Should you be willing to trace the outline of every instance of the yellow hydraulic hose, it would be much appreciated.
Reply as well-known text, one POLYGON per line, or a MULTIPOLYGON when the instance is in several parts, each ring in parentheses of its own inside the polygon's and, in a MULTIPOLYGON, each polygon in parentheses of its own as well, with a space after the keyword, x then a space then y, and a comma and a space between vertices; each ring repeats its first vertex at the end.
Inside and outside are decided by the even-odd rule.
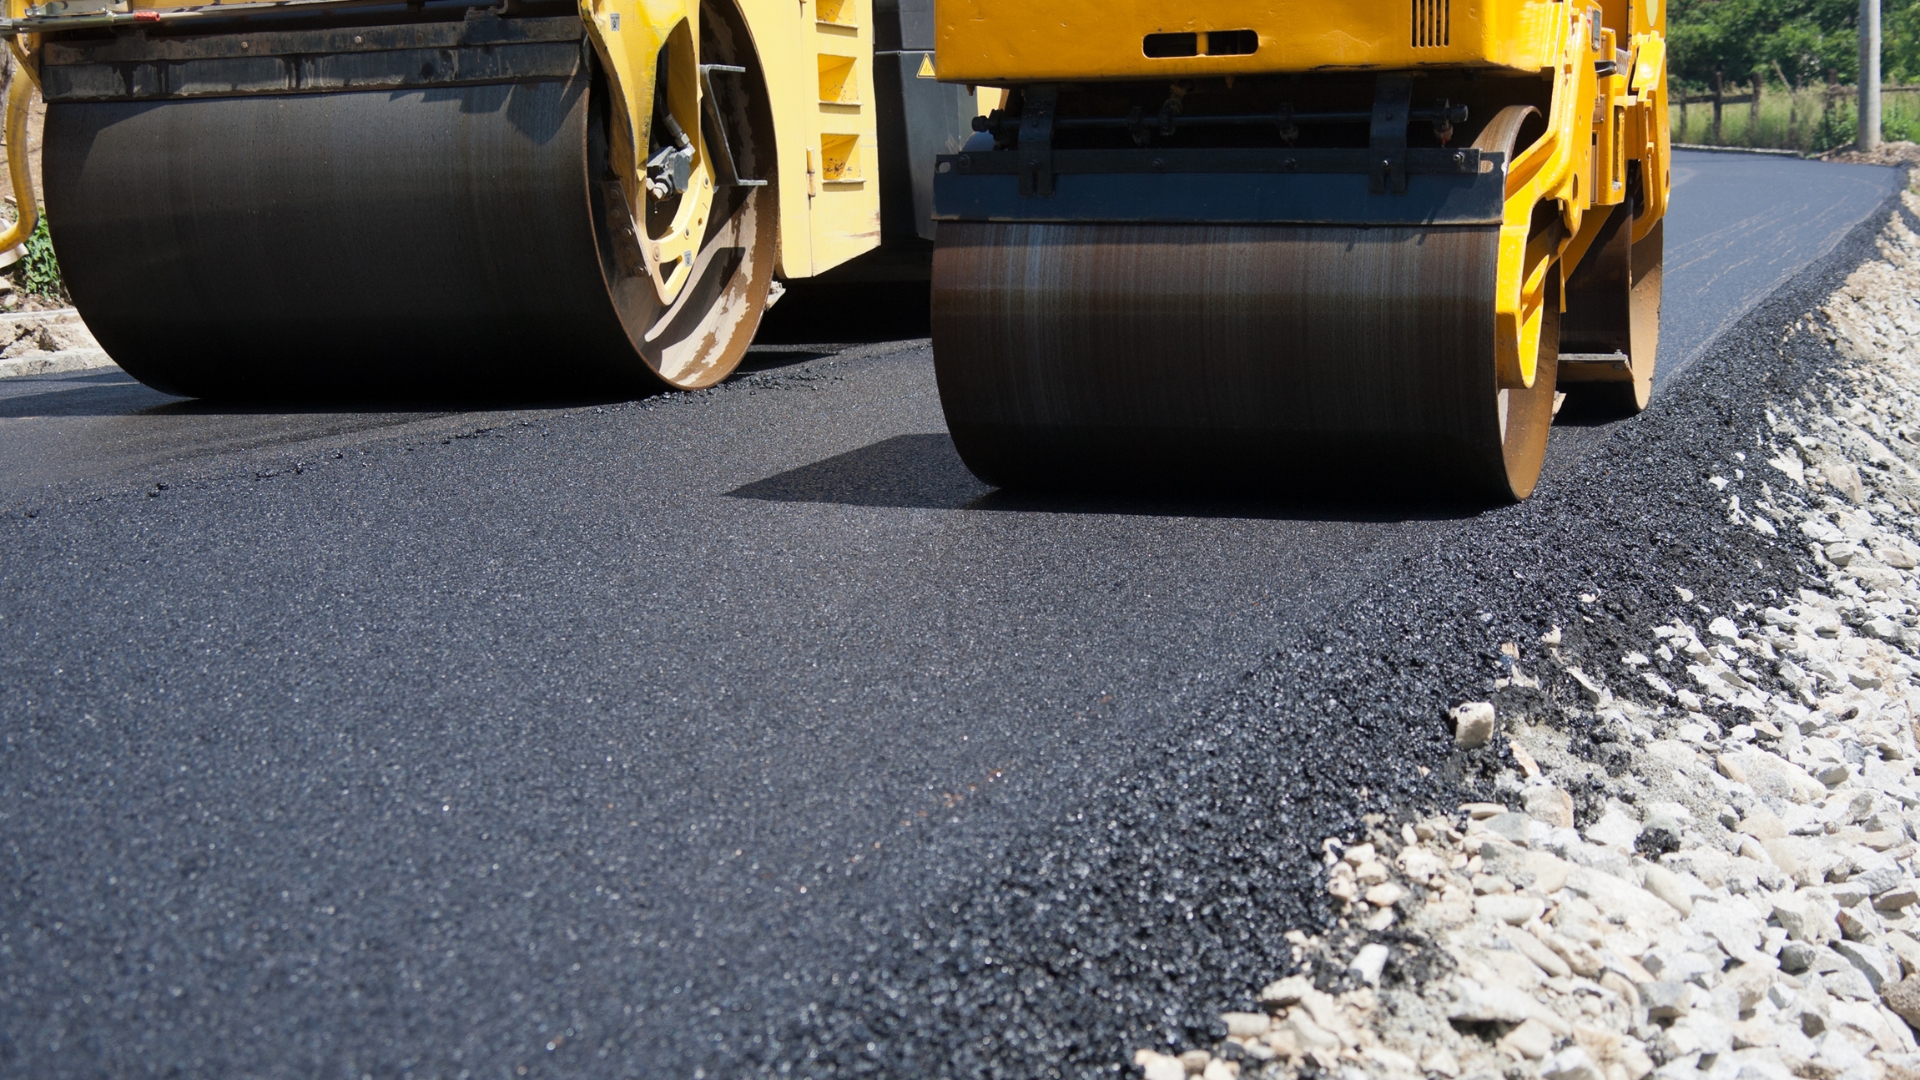
MULTIPOLYGON (((0 260, 8 259, 6 253, 22 244, 35 228, 38 216, 37 202, 32 185, 28 139, 28 114, 34 87, 33 66, 22 56, 7 95, 5 125, 9 179, 18 210, 17 220, 0 237, 0 260)), ((16 44, 16 57, 20 53, 16 44)))

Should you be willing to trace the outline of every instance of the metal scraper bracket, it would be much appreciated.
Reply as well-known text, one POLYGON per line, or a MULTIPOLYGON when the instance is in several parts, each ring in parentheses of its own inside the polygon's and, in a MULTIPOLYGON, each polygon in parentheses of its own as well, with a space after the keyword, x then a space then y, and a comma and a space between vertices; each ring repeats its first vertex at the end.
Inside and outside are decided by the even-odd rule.
POLYGON ((731 148, 731 136, 727 130, 711 77, 713 73, 736 75, 746 74, 747 68, 736 65, 704 64, 699 66, 699 74, 702 86, 703 113, 713 132, 707 144, 721 186, 742 187, 767 186, 768 180, 740 178, 731 148))
POLYGON ((1411 112, 1412 80, 1405 76, 1382 76, 1377 80, 1370 134, 1370 148, 1374 156, 1369 189, 1374 195, 1390 191, 1398 196, 1408 191, 1407 168, 1408 139, 1407 130, 1411 112))
POLYGON ((1372 185, 1384 177, 1373 149, 1208 148, 1171 150, 1052 150, 1045 156, 1048 197, 1036 198, 1030 188, 1032 158, 1024 151, 978 151, 937 158, 933 218, 941 221, 1306 223, 1311 224, 1500 224, 1503 219, 1507 162, 1505 154, 1474 149, 1413 148, 1400 151, 1401 195, 1381 195, 1372 185))
POLYGON ((1053 195, 1054 191, 1052 134, 1058 95, 1057 86, 1041 85, 1025 89, 1016 150, 1020 161, 1019 192, 1022 197, 1053 195))
POLYGON ((131 35, 47 42, 42 48, 42 90, 49 103, 270 95, 347 90, 358 91, 572 79, 584 66, 578 17, 502 19, 476 9, 461 21, 296 31, 252 31, 180 38, 149 38, 131 35))

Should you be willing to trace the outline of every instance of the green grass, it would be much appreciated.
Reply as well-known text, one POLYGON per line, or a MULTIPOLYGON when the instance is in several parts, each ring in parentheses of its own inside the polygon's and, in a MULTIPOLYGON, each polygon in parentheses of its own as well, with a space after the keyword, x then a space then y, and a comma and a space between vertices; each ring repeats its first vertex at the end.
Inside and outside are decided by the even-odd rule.
MULTIPOLYGON (((1724 105, 1720 137, 1713 136, 1711 103, 1694 103, 1684 110, 1677 103, 1671 107, 1671 129, 1673 142, 1793 150, 1812 155, 1853 143, 1856 135, 1857 103, 1851 94, 1835 95, 1829 104, 1824 86, 1791 93, 1784 87, 1775 86, 1764 92, 1757 124, 1753 119, 1750 102, 1724 105)), ((1920 140, 1920 93, 1903 91, 1882 93, 1882 135, 1885 140, 1920 140)))
POLYGON ((27 293, 65 302, 68 296, 47 227, 47 220, 43 210, 38 218, 34 229, 25 243, 25 251, 17 271, 19 287, 27 293))

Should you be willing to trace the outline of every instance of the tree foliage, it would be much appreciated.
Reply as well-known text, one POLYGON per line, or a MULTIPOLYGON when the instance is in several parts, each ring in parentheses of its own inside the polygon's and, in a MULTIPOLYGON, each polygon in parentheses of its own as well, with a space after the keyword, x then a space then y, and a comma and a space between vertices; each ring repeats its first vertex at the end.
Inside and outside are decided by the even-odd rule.
MULTIPOLYGON (((1669 12, 1670 74, 1688 86, 1710 85, 1717 72, 1731 83, 1745 83, 1757 74, 1775 81, 1782 75, 1796 86, 1827 81, 1853 82, 1858 72, 1858 0, 1673 0, 1669 12)), ((1883 0, 1883 76, 1900 82, 1920 75, 1920 0, 1883 0)))

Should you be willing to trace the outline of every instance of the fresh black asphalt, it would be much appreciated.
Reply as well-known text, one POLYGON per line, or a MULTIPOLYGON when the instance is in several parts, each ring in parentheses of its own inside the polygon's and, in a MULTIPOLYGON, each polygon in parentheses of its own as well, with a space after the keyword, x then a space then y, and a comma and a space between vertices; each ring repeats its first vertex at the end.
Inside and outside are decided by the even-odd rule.
POLYGON ((1554 622, 1603 660, 1614 633, 1671 615, 1673 579, 1717 605, 1794 584, 1793 549, 1730 528, 1703 477, 1751 442, 1759 403, 1818 375, 1824 344, 1781 333, 1863 256, 1899 178, 1892 170, 1682 154, 1669 241, 1667 339, 1680 363, 1647 416, 1558 438, 1540 492, 1517 508, 1037 501, 992 493, 964 472, 945 439, 924 341, 762 355, 758 370, 712 392, 597 406, 469 412, 273 414, 170 404, 114 375, 12 381, 0 390, 0 1073, 28 1076, 386 1076, 1081 1075, 1118 1070, 1134 1046, 1202 1035, 1211 1015, 1287 964, 1282 929, 1318 924, 1317 845, 1369 811, 1443 804, 1475 786, 1491 758, 1449 756, 1444 707, 1486 692, 1502 640, 1530 643, 1554 622))

